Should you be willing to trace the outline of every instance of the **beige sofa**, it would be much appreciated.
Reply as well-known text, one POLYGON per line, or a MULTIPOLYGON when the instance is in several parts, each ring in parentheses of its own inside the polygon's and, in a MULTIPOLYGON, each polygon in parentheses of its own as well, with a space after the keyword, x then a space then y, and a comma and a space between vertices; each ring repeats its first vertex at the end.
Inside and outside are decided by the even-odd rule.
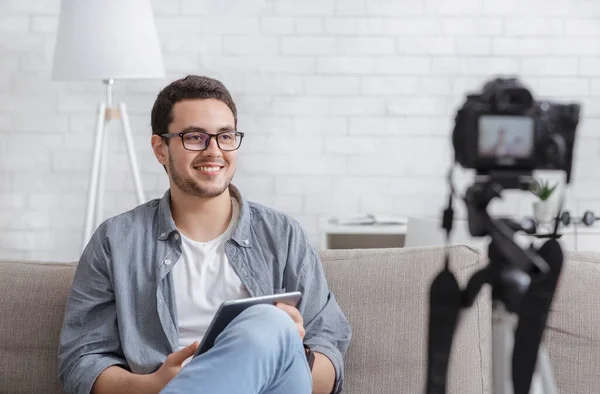
MULTIPOLYGON (((332 250, 322 252, 322 259, 330 285, 353 326, 353 339, 347 355, 345 393, 362 394, 405 393, 422 393, 424 380, 428 285, 441 266, 444 248, 419 248, 363 250, 332 250)), ((27 262, 0 262, 0 393, 61 393, 57 377, 56 351, 65 302, 74 271, 74 264, 27 262)), ((559 291, 554 303, 546 339, 552 365, 560 394, 600 393, 600 254, 579 253, 568 255, 559 291)), ((454 344, 448 392, 460 394, 491 393, 491 311, 488 290, 478 298, 474 306, 465 313, 454 344)), ((451 247, 453 269, 462 284, 484 264, 478 252, 463 246, 451 247)))

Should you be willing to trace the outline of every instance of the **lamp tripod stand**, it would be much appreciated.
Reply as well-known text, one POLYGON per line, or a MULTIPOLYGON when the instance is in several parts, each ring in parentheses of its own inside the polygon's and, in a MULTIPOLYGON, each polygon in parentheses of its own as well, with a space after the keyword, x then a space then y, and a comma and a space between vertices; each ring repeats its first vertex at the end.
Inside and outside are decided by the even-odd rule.
POLYGON ((127 151, 137 199, 139 204, 145 203, 145 197, 141 181, 128 115, 125 103, 120 103, 118 107, 113 107, 112 92, 113 79, 108 79, 103 81, 106 86, 106 102, 101 102, 98 108, 93 156, 90 180, 88 192, 82 249, 83 250, 89 241, 93 232, 101 224, 104 205, 105 173, 107 149, 106 134, 106 125, 112 120, 121 120, 122 130, 124 134, 127 151))

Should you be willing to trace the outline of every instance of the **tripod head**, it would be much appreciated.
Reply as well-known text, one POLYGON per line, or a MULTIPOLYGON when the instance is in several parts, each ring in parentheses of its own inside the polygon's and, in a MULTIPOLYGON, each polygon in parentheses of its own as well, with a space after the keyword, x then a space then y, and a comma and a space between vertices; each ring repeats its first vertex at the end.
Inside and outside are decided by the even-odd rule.
POLYGON ((491 236, 488 253, 490 264, 479 273, 474 276, 469 283, 463 299, 464 306, 471 306, 481 287, 485 282, 493 286, 493 300, 503 302, 509 312, 516 312, 519 300, 528 289, 531 274, 538 273, 545 274, 550 270, 546 261, 533 249, 523 249, 513 240, 516 232, 521 231, 531 234, 535 233, 535 227, 533 223, 521 224, 509 218, 492 218, 487 211, 488 204, 495 198, 501 198, 501 193, 506 188, 527 190, 534 180, 526 173, 519 175, 509 172, 499 173, 491 173, 478 179, 466 192, 465 201, 467 206, 469 230, 472 236, 476 237, 491 236))

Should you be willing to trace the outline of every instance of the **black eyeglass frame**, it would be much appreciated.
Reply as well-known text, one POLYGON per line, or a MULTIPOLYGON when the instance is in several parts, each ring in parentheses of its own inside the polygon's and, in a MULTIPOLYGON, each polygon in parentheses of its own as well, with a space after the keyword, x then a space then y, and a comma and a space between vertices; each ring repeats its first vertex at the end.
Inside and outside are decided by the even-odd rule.
POLYGON ((206 150, 210 144, 211 139, 215 138, 218 148, 223 151, 234 151, 239 149, 241 145, 244 136, 244 132, 234 131, 225 131, 214 134, 207 133, 203 131, 190 130, 178 133, 167 133, 159 135, 164 138, 168 138, 180 136, 184 149, 191 151, 197 151, 195 152, 206 150), (204 134, 208 136, 204 149, 191 149, 187 148, 184 140, 184 136, 190 133, 204 134), (239 143, 235 149, 225 149, 221 148, 218 137, 223 134, 233 133, 240 138, 239 143))

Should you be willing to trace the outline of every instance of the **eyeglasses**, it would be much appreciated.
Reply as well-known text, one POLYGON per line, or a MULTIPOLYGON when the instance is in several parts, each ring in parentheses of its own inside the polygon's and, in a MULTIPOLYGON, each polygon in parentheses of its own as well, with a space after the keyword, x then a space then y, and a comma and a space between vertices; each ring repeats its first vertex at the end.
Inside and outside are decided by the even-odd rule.
POLYGON ((237 150, 240 146, 245 133, 234 131, 227 131, 213 134, 197 131, 186 131, 188 132, 162 134, 161 137, 168 138, 180 136, 181 137, 184 148, 191 151, 201 151, 207 149, 210 143, 210 140, 214 137, 220 150, 225 151, 232 151, 237 150))

